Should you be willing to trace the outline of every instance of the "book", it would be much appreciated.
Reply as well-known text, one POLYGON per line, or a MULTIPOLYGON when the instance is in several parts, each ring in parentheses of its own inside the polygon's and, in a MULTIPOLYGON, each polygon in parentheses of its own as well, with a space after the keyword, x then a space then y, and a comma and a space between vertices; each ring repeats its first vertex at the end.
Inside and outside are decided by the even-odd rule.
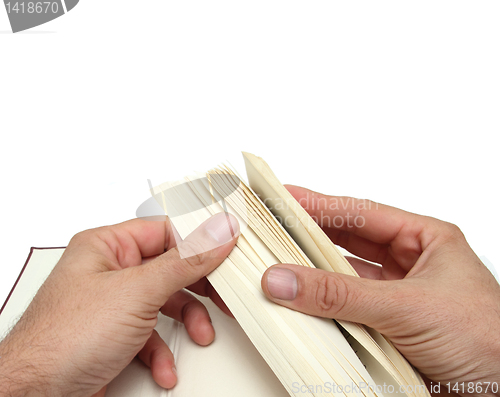
MULTIPOLYGON (((216 341, 209 347, 202 348, 190 342, 181 324, 163 317, 158 325, 160 334, 164 337, 176 356, 180 383, 168 392, 155 385, 147 369, 135 360, 110 386, 106 395, 170 396, 199 395, 292 395, 347 395, 382 396, 395 393, 413 397, 429 395, 422 378, 385 337, 363 325, 314 317, 285 308, 268 301, 260 289, 261 276, 267 268, 277 263, 291 263, 358 276, 353 268, 315 222, 280 183, 265 161, 248 153, 244 153, 248 184, 231 168, 223 165, 205 173, 176 182, 150 186, 153 199, 169 217, 181 238, 185 237, 206 219, 218 212, 232 213, 240 222, 241 234, 235 247, 226 260, 207 277, 232 312, 238 323, 224 315, 205 298, 217 333, 216 341), (201 355, 201 348, 208 361, 200 360, 201 355), (222 360, 214 366, 214 359, 222 360)), ((14 313, 26 306, 26 290, 22 285, 23 275, 9 300, 5 311, 0 317, 0 331, 5 332, 6 323, 15 321, 14 313)), ((27 281, 32 293, 39 281, 27 281)), ((49 269, 47 263, 40 268, 49 269)))

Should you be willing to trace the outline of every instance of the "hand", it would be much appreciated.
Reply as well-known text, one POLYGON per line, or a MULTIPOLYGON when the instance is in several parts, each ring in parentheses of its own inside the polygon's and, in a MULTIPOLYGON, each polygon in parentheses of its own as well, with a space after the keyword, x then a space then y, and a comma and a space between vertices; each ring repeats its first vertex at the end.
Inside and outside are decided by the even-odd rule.
POLYGON ((160 386, 167 388, 173 387, 177 380, 172 353, 154 329, 159 311, 184 323, 188 333, 197 344, 206 345, 214 340, 214 331, 206 308, 190 294, 180 289, 188 286, 195 292, 212 298, 223 307, 221 300, 204 277, 222 262, 235 245, 239 229, 235 217, 218 214, 205 222, 177 246, 173 229, 168 221, 149 221, 137 219, 117 225, 85 231, 74 236, 62 257, 14 329, 0 345, 0 396, 4 392, 10 396, 25 395, 78 396, 104 395, 106 385, 138 355, 146 365, 151 367, 153 377, 160 386), (143 258, 154 258, 143 265, 143 258), (182 260, 179 251, 184 254, 182 260))
POLYGON ((276 265, 267 270, 262 279, 262 288, 269 299, 281 305, 309 314, 366 324, 390 338, 399 351, 423 374, 433 381, 444 383, 466 382, 500 382, 500 286, 470 248, 458 227, 433 218, 421 216, 376 203, 344 197, 325 196, 296 186, 287 186, 288 190, 319 224, 332 241, 357 256, 382 265, 378 266, 353 257, 349 260, 362 278, 355 277, 292 265, 276 265))

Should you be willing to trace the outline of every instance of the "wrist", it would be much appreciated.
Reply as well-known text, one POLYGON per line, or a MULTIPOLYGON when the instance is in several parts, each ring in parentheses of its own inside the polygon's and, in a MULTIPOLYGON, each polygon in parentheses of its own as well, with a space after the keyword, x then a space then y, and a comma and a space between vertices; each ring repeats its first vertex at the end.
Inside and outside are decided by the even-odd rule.
POLYGON ((490 326, 491 335, 485 335, 484 339, 485 345, 482 350, 483 352, 482 360, 477 360, 483 363, 478 367, 481 369, 475 381, 465 382, 465 385, 460 384, 457 386, 461 389, 459 394, 464 397, 500 397, 500 370, 498 364, 500 357, 500 336, 498 333, 498 327, 500 326, 500 322, 497 321, 497 323, 490 326))

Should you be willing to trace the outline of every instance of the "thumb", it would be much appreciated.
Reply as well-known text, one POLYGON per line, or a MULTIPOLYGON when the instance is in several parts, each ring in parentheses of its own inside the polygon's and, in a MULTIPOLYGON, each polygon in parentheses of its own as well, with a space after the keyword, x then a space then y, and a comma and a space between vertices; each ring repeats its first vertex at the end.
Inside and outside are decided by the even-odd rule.
POLYGON ((283 306, 305 313, 320 317, 331 318, 365 324, 382 332, 393 328, 395 321, 399 323, 408 312, 407 307, 411 294, 407 286, 400 280, 396 281, 376 280, 355 277, 296 265, 281 264, 273 266, 266 270, 261 281, 263 291, 269 299, 283 306))
POLYGON ((240 231, 237 219, 232 215, 225 213, 220 213, 213 216, 204 222, 188 236, 175 247, 146 264, 131 269, 141 274, 133 276, 145 295, 150 297, 150 302, 156 306, 161 307, 167 301, 170 296, 181 289, 194 283, 208 274, 221 264, 229 254, 235 245, 240 231))

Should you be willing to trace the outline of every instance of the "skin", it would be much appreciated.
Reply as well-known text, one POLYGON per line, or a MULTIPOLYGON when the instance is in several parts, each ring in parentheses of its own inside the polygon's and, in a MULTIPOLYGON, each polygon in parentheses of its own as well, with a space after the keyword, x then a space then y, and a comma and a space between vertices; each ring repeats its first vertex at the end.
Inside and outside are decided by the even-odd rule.
MULTIPOLYGON (((159 311, 184 323, 191 338, 200 345, 208 345, 214 338, 214 331, 205 307, 182 288, 186 287, 200 295, 209 296, 229 315, 228 310, 204 277, 221 263, 236 243, 239 227, 233 218, 232 233, 214 238, 221 229, 221 218, 214 224, 206 222, 177 246, 174 231, 168 220, 155 222, 136 219, 117 225, 89 230, 78 234, 72 239, 63 256, 14 329, 0 345, 0 396, 104 396, 107 384, 137 355, 149 367, 155 380, 161 387, 172 388, 177 380, 173 355, 154 329, 159 311)), ((346 220, 340 227, 322 227, 329 237, 358 257, 382 264, 377 266, 357 258, 349 259, 362 278, 358 278, 285 264, 277 265, 267 270, 262 279, 263 292, 274 302, 309 314, 364 323, 387 335, 412 364, 431 380, 437 382, 498 382, 500 378, 500 286, 471 250, 459 228, 448 223, 365 201, 352 201, 355 207, 331 209, 330 204, 354 199, 321 195, 299 187, 287 187, 308 212, 322 223, 329 219, 346 220), (293 297, 278 299, 272 295, 269 275, 276 268, 292 273, 296 284, 293 297), (364 225, 356 227, 355 217, 364 220, 364 225)))
MULTIPOLYGON (((424 375, 433 382, 471 383, 500 382, 500 285, 471 249, 459 228, 449 223, 372 202, 344 197, 327 196, 296 186, 287 186, 288 190, 320 225, 332 241, 358 257, 349 260, 361 278, 288 264, 276 265, 267 270, 262 279, 262 288, 268 298, 281 305, 316 316, 346 320, 366 324, 390 338, 403 355, 424 375), (278 299, 271 294, 273 287, 269 282, 272 269, 286 269, 296 277, 295 291, 285 290, 285 299, 278 299)), ((275 292, 282 293, 285 287, 281 285, 275 292)), ((490 392, 478 395, 494 395, 490 392)))
POLYGON ((199 294, 209 296, 227 311, 205 277, 222 262, 235 245, 239 229, 236 219, 232 219, 232 233, 227 234, 227 218, 220 213, 203 224, 178 245, 170 221, 149 221, 137 219, 116 225, 85 231, 74 236, 62 257, 14 329, 0 345, 0 396, 104 396, 107 384, 123 370, 136 355, 149 367, 155 380, 161 387, 172 388, 177 380, 173 355, 165 343, 154 330, 159 312, 183 322, 191 338, 200 345, 210 344, 214 338, 214 331, 206 308, 194 297, 182 289, 186 287, 199 294), (213 239, 217 232, 221 242, 213 239), (221 228, 225 221, 226 229, 221 228))

